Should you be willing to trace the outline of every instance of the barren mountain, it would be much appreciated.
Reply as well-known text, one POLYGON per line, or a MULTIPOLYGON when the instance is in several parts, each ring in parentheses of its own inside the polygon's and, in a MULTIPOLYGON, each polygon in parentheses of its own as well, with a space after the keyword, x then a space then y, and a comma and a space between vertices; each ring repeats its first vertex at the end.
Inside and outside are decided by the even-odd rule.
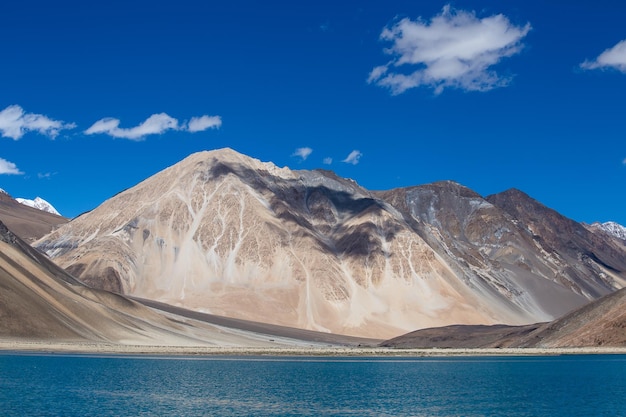
POLYGON ((540 239, 551 242, 549 227, 533 232, 515 216, 464 187, 451 182, 373 193, 328 171, 293 171, 255 160, 228 149, 197 153, 110 199, 96 209, 77 218, 38 241, 36 246, 88 285, 213 314, 322 331, 379 338, 395 336, 419 328, 456 324, 522 324, 549 320, 624 285, 626 250, 596 235, 579 259, 576 250, 560 253, 562 247, 541 245, 540 239))
POLYGON ((68 222, 68 219, 55 214, 22 204, 5 192, 0 192, 0 219, 9 229, 28 242, 32 242, 40 238, 51 231, 57 226, 68 222))
POLYGON ((520 324, 551 320, 590 300, 595 299, 625 285, 626 248, 603 235, 590 233, 581 225, 547 208, 523 193, 515 190, 484 198, 467 188, 453 182, 446 181, 427 185, 375 193, 381 198, 399 210, 405 220, 441 257, 468 287, 492 297, 492 305, 505 304, 507 309, 517 314, 517 320, 502 320, 501 323, 520 324), (521 207, 517 212, 509 207, 521 207), (546 223, 540 223, 543 215, 546 223))
POLYGON ((540 250, 548 255, 559 267, 556 278, 566 286, 573 286, 576 291, 596 298, 604 293, 597 287, 624 287, 624 276, 619 273, 626 270, 626 243, 607 237, 606 233, 595 233, 579 223, 567 218, 534 200, 519 190, 512 189, 502 193, 487 197, 489 201, 506 212, 519 224, 523 225, 530 234, 540 250))

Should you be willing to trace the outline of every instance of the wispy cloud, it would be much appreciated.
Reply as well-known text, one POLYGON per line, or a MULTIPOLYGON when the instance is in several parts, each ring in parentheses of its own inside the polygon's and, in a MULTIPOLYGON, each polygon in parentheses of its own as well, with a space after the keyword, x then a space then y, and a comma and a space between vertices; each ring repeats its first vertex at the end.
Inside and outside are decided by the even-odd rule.
POLYGON ((16 165, 16 164, 6 160, 2 158, 0 158, 0 174, 17 175, 23 175, 24 173, 19 170, 16 165))
POLYGON ((437 94, 450 87, 470 91, 485 91, 504 86, 510 82, 510 78, 502 77, 490 68, 504 58, 517 54, 523 47, 521 41, 531 29, 530 23, 520 27, 512 24, 506 16, 500 14, 480 19, 472 12, 452 9, 450 5, 446 5, 440 14, 433 17, 429 22, 419 18, 415 21, 405 18, 384 29, 379 37, 393 44, 383 51, 393 57, 390 61, 383 65, 375 67, 370 73, 367 81, 391 90, 392 94, 400 94, 411 88, 426 86, 434 89, 437 94), (408 68, 407 72, 402 72, 402 68, 408 68))
POLYGON ((58 135, 61 130, 72 129, 77 126, 73 123, 68 123, 61 121, 51 119, 41 114, 27 113, 18 105, 10 105, 0 112, 0 132, 3 137, 8 137, 18 141, 24 134, 30 131, 34 131, 38 133, 54 139, 58 135))
POLYGON ((142 123, 137 126, 130 128, 119 128, 121 121, 115 118, 104 118, 94 123, 91 127, 83 132, 88 135, 97 134, 106 134, 115 138, 121 138, 139 141, 144 139, 148 135, 162 134, 170 130, 182 130, 190 132, 197 132, 206 130, 210 128, 219 128, 222 122, 220 116, 206 116, 194 117, 187 123, 180 125, 177 119, 172 117, 165 113, 160 113, 152 115, 142 123))
POLYGON ((607 69, 612 68, 620 71, 626 74, 626 40, 622 40, 611 48, 607 49, 598 56, 595 60, 591 61, 587 60, 580 64, 580 67, 584 69, 607 69))
POLYGON ((56 175, 56 171, 55 173, 46 172, 48 173, 38 173, 37 176, 40 179, 49 179, 54 175, 56 175))
POLYGON ((222 126, 222 121, 220 116, 212 116, 204 115, 200 117, 194 117, 188 122, 187 127, 187 131, 192 132, 198 132, 207 130, 213 128, 218 128, 222 126))
POLYGON ((304 147, 300 148, 297 148, 293 154, 291 155, 294 157, 299 157, 303 161, 307 159, 309 155, 313 152, 313 149, 309 147, 304 147))
POLYGON ((623 165, 626 165, 626 157, 622 162, 623 165))
POLYGON ((329 157, 327 157, 323 159, 323 164, 327 165, 331 165, 333 161, 333 158, 329 157))
POLYGON ((341 162, 348 163, 353 165, 357 165, 359 163, 361 156, 362 158, 362 153, 358 150, 354 150, 341 162))

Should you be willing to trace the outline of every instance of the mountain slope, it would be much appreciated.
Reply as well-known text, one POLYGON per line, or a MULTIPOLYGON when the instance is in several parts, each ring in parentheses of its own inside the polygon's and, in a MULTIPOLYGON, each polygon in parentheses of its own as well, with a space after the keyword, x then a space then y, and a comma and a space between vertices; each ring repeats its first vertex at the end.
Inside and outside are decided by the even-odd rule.
POLYGON ((136 301, 104 291, 88 288, 54 264, 11 232, 0 221, 0 338, 4 340, 55 342, 89 342, 115 344, 174 346, 297 346, 302 343, 296 339, 307 340, 306 345, 319 341, 344 344, 369 343, 365 340, 356 340, 326 337, 322 334, 304 333, 295 329, 276 328, 253 323, 239 322, 217 317, 209 317, 179 309, 171 311, 158 305, 149 308, 136 301))
POLYGON ((458 348, 466 348, 470 349, 477 348, 510 347, 519 343, 524 336, 537 330, 543 324, 530 324, 521 326, 495 325, 455 325, 433 328, 422 329, 382 342, 379 346, 403 349, 458 348))
POLYGON ((151 340, 149 333, 166 338, 172 335, 158 327, 175 327, 165 319, 138 304, 119 296, 96 290, 91 290, 57 267, 10 232, 4 224, 0 223, 0 285, 3 289, 0 293, 0 313, 1 319, 0 333, 3 337, 37 339, 72 340, 85 340, 115 342, 127 339, 146 341, 151 340))
MULTIPOLYGON (((504 320, 500 322, 512 324, 551 320, 576 307, 625 285, 624 274, 626 267, 623 247, 615 247, 602 236, 583 236, 591 242, 582 241, 573 235, 586 231, 582 226, 546 208, 553 215, 552 224, 565 223, 575 230, 560 230, 546 226, 533 233, 532 228, 538 229, 530 218, 523 217, 527 211, 511 212, 504 203, 504 197, 499 195, 484 198, 467 188, 451 181, 432 184, 377 193, 377 195, 398 209, 416 233, 440 254, 465 284, 474 289, 491 295, 494 303, 501 304, 503 298, 513 306, 509 307, 526 320, 504 320), (578 241, 580 249, 570 251, 566 244, 547 246, 542 241, 554 242, 562 238, 578 241), (606 261, 597 266, 592 260, 600 258, 606 261)), ((512 204, 518 203, 530 208, 541 205, 522 193, 517 193, 507 200, 512 204)))
POLYGON ((621 289, 570 313, 550 323, 544 325, 535 331, 522 338, 514 345, 522 347, 570 347, 593 346, 626 346, 626 289, 621 289))
POLYGON ((601 233, 594 233, 580 224, 537 202, 519 190, 512 189, 486 198, 509 214, 531 234, 538 247, 550 256, 558 266, 556 279, 568 286, 573 286, 577 291, 595 298, 607 293, 598 290, 597 286, 614 287, 620 288, 624 286, 624 276, 619 273, 626 270, 625 246, 610 239, 601 233))
MULTIPOLYGON (((555 278, 558 269, 551 257, 539 252, 530 234, 505 212, 459 184, 447 183, 374 193, 328 171, 293 171, 256 160, 228 149, 197 153, 116 196, 38 241, 36 246, 89 285, 219 315, 316 330, 377 338, 390 337, 418 328, 460 323, 502 323, 519 324, 552 319, 620 286, 625 270, 608 259, 592 277, 578 277, 581 283, 567 285, 555 278), (602 279, 599 274, 611 267, 611 279, 602 279)), ((568 275, 564 281, 578 282, 568 275)))
POLYGON ((13 198, 6 192, 0 192, 0 220, 4 223, 15 233, 21 238, 29 242, 36 240, 48 233, 57 226, 69 222, 66 218, 22 204, 13 198))
POLYGON ((504 325, 478 326, 458 325, 418 330, 381 343, 384 347, 407 348, 479 348, 502 347, 594 347, 598 346, 613 347, 626 347, 626 287, 573 311, 549 323, 532 324, 524 326, 508 326, 504 325))

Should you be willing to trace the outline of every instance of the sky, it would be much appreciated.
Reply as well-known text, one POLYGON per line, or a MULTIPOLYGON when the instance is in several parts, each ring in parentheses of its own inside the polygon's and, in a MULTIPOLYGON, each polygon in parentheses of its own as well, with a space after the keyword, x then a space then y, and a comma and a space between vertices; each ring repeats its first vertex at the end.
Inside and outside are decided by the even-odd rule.
POLYGON ((15 197, 46 199, 68 218, 92 209, 110 197, 198 151, 229 147, 255 158, 295 169, 329 169, 372 190, 419 185, 442 180, 453 180, 485 196, 514 187, 578 222, 613 221, 626 225, 626 3, 605 0, 583 1, 495 0, 473 1, 239 1, 38 1, 24 0, 4 3, 0 15, 0 187, 15 197))

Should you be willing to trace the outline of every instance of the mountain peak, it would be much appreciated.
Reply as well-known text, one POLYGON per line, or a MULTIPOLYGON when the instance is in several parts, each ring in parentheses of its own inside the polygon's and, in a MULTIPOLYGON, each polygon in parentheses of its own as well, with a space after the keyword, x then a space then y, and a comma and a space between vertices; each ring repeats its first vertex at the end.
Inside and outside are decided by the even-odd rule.
POLYGON ((496 196, 505 197, 508 199, 523 199, 536 201, 526 193, 517 188, 513 187, 501 192, 487 197, 488 198, 494 197, 496 196))
POLYGON ((183 161, 190 160, 197 162, 202 161, 206 161, 212 165, 221 164, 228 166, 234 172, 240 173, 241 169, 246 168, 259 171, 265 171, 272 175, 282 178, 295 178, 293 171, 287 167, 279 167, 271 162, 265 162, 238 152, 229 147, 212 150, 199 152, 191 155, 183 161))
POLYGON ((443 192, 451 193, 460 196, 458 197, 473 198, 478 198, 483 199, 480 195, 471 189, 457 182, 450 180, 441 180, 443 181, 438 181, 418 187, 437 189, 443 192))
POLYGON ((219 149, 200 151, 189 156, 191 157, 198 156, 204 159, 207 159, 211 157, 221 160, 225 162, 240 162, 243 160, 249 160, 253 158, 238 152, 233 149, 229 147, 220 148, 219 149))
POLYGON ((613 221, 609 221, 604 223, 596 222, 589 226, 593 229, 599 229, 609 234, 622 240, 626 240, 626 227, 623 226, 613 221))
POLYGON ((15 200, 24 205, 38 209, 53 214, 61 216, 60 214, 49 202, 39 197, 37 197, 33 200, 21 198, 16 198, 15 200))

